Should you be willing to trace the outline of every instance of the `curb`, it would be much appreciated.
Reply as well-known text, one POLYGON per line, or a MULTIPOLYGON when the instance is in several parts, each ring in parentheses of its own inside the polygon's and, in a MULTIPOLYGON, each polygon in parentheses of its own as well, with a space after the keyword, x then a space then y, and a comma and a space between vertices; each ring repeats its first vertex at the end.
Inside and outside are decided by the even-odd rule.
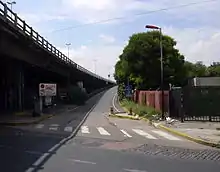
POLYGON ((140 120, 140 119, 138 116, 137 118, 133 116, 122 116, 111 114, 109 114, 109 117, 119 118, 126 119, 136 120, 140 120))
POLYGON ((216 148, 220 148, 220 144, 206 141, 198 138, 196 138, 181 132, 175 130, 164 126, 164 125, 159 124, 159 125, 156 126, 161 129, 169 132, 176 135, 187 139, 194 142, 208 146, 214 147, 216 148))
POLYGON ((47 115, 43 116, 39 119, 29 122, 0 122, 0 125, 13 126, 18 126, 27 125, 36 124, 42 121, 50 118, 54 116, 55 115, 47 115))

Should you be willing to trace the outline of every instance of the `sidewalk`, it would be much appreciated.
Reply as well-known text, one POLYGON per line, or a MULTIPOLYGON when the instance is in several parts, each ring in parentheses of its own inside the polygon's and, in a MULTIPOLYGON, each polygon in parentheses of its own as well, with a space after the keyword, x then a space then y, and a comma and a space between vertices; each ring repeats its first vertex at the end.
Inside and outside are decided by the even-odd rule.
POLYGON ((186 121, 183 123, 182 123, 178 121, 171 122, 167 121, 157 123, 156 121, 154 124, 154 126, 170 132, 177 135, 201 144, 208 145, 208 146, 219 147, 220 149, 220 123, 208 122, 200 122, 196 121, 190 122, 186 121))
POLYGON ((32 115, 32 111, 26 111, 18 113, 8 114, 0 114, 0 125, 6 125, 13 126, 22 125, 26 125, 35 124, 52 117, 55 115, 61 115, 67 111, 71 111, 75 109, 78 106, 74 105, 59 105, 57 106, 45 109, 43 111, 42 115, 38 117, 33 117, 32 115))

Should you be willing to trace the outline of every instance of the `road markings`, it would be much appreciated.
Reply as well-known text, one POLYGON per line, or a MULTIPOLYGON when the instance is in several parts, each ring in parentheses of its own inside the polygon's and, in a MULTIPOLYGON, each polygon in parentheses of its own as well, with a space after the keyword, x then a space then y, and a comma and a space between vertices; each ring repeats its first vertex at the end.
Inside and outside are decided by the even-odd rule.
POLYGON ((56 131, 58 130, 58 127, 50 127, 49 130, 56 131))
POLYGON ((139 129, 132 129, 134 132, 149 139, 158 139, 153 136, 139 129))
POLYGON ((45 153, 38 159, 37 160, 34 164, 33 162, 33 166, 38 166, 41 162, 42 164, 42 162, 49 154, 50 153, 45 153))
POLYGON ((97 129, 101 135, 112 135, 106 131, 103 127, 97 127, 97 129))
POLYGON ((65 126, 64 131, 68 132, 72 132, 73 128, 74 127, 69 126, 67 127, 66 128, 65 126))
POLYGON ((113 98, 112 100, 112 104, 114 108, 117 112, 120 112, 120 110, 116 108, 118 107, 115 106, 115 98, 116 100, 117 93, 116 93, 113 98))
POLYGON ((81 132, 84 134, 89 134, 90 132, 89 133, 89 128, 86 126, 82 126, 81 128, 81 132))
POLYGON ((131 138, 132 136, 128 134, 125 130, 119 130, 125 135, 123 136, 131 138))
POLYGON ((123 169, 124 171, 131 172, 148 172, 146 171, 140 170, 132 169, 123 169))
MULTIPOLYGON (((83 119, 80 123, 74 130, 71 134, 71 135, 63 139, 56 145, 51 148, 50 150, 54 150, 57 146, 57 145, 60 146, 64 144, 65 143, 69 144, 68 143, 68 141, 72 141, 71 139, 73 138, 79 129, 81 125, 85 122, 86 119, 94 108, 95 108, 98 103, 94 104, 90 110, 86 113, 83 119)), ((48 153, 46 153, 42 155, 36 162, 32 164, 32 166, 36 166, 46 160, 46 158, 48 158, 50 154, 48 153)), ((30 172, 36 171, 36 168, 32 168, 32 167, 27 170, 28 171, 32 171, 30 172)), ((99 94, 101 94, 100 92, 99 94)))
POLYGON ((42 129, 44 126, 44 124, 39 124, 35 126, 35 128, 40 129, 42 129))
POLYGON ((51 124, 49 128, 49 130, 56 131, 58 130, 59 124, 51 124))
POLYGON ((90 164, 95 165, 96 163, 95 162, 87 161, 80 160, 74 159, 70 159, 70 161, 77 162, 77 163, 90 164))
POLYGON ((169 134, 165 132, 156 130, 151 131, 167 139, 172 140, 182 140, 169 134))

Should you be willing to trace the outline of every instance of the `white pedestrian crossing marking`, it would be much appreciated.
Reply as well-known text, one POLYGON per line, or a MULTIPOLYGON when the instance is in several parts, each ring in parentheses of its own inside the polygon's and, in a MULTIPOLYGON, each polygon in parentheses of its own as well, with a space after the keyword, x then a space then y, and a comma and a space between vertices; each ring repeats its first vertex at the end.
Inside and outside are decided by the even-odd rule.
POLYGON ((124 134, 125 137, 127 137, 131 138, 132 136, 128 134, 125 130, 121 129, 120 131, 124 134))
POLYGON ((82 126, 81 128, 81 132, 85 134, 89 134, 90 132, 89 133, 89 128, 86 126, 82 126))
POLYGON ((44 127, 44 124, 39 124, 35 126, 35 128, 40 129, 44 127))
POLYGON ((157 139, 157 138, 139 129, 132 129, 134 132, 149 139, 157 139))
POLYGON ((103 127, 97 127, 97 129, 101 135, 112 135, 106 131, 103 127))
POLYGON ((151 131, 167 139, 172 140, 182 140, 169 134, 165 132, 157 130, 155 130, 151 131))
POLYGON ((74 127, 69 126, 67 127, 66 128, 65 126, 64 131, 68 132, 72 132, 73 128, 74 127))
POLYGON ((58 127, 49 127, 49 130, 56 131, 58 130, 58 127))

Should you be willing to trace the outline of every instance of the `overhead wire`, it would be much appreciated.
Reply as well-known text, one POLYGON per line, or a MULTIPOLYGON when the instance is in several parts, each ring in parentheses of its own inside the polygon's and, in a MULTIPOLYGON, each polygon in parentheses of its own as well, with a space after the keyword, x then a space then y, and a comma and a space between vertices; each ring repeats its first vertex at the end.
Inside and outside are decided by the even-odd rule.
POLYGON ((49 33, 53 33, 63 31, 69 30, 81 27, 87 27, 85 26, 100 24, 110 22, 112 21, 125 19, 129 17, 134 17, 138 16, 147 15, 154 13, 165 11, 176 9, 192 6, 201 4, 206 3, 214 2, 216 1, 220 1, 218 0, 203 0, 205 1, 193 2, 185 4, 178 5, 170 7, 158 9, 159 10, 155 10, 139 13, 135 14, 131 16, 126 16, 111 18, 98 21, 94 22, 84 23, 86 24, 81 24, 60 29, 53 30, 49 33))

